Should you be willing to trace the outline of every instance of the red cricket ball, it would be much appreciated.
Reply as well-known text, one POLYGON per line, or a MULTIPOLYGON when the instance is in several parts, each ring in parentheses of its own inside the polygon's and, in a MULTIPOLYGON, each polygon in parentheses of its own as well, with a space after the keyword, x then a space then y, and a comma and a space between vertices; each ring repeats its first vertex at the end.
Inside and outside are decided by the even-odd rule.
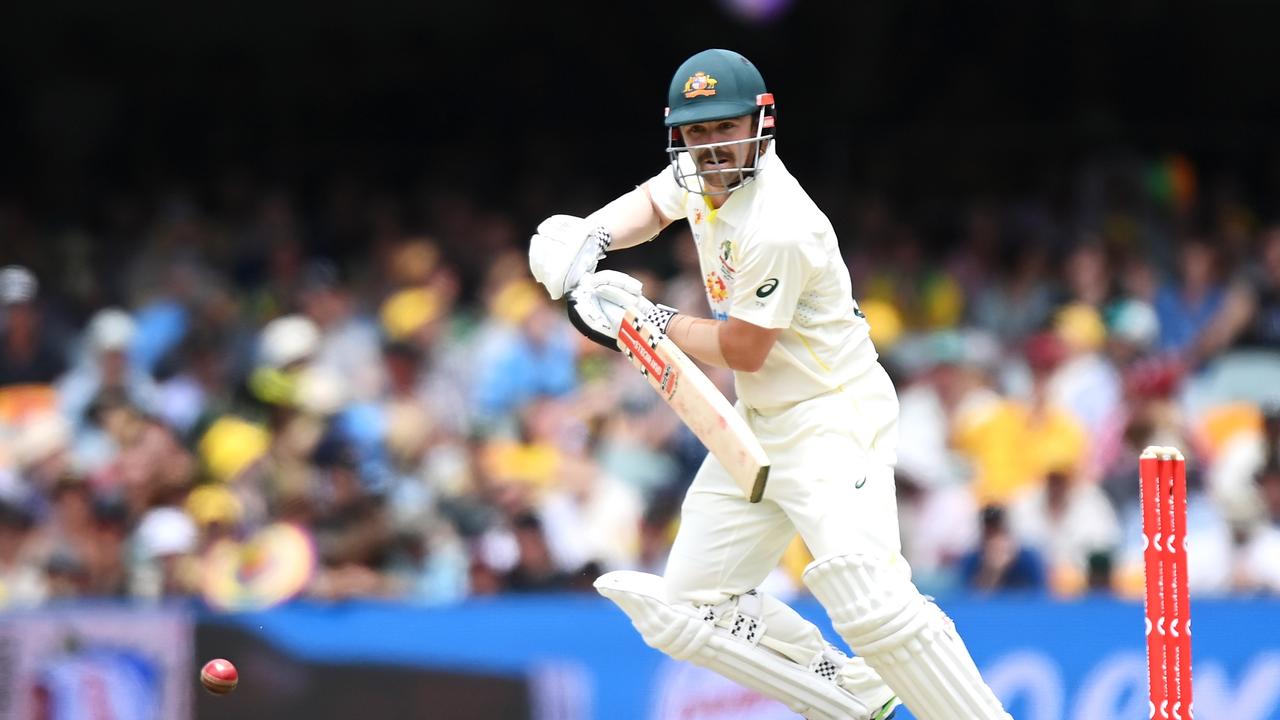
POLYGON ((218 658, 209 661, 202 668, 200 677, 203 685, 210 692, 216 694, 226 694, 235 689, 238 683, 238 672, 233 664, 225 659, 218 658))

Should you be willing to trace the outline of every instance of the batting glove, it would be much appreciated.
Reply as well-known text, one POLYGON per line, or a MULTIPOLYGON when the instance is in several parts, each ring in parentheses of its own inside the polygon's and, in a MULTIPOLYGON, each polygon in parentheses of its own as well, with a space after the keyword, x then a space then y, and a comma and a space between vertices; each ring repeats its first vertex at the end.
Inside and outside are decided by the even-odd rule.
POLYGON ((670 320, 678 311, 667 306, 653 303, 642 295, 642 283, 633 277, 616 271, 607 270, 585 275, 569 295, 568 304, 569 317, 574 326, 587 337, 597 343, 618 351, 616 341, 627 310, 634 309, 636 313, 665 333, 670 320))
POLYGON ((530 239, 529 262, 531 271, 536 280, 545 286, 552 300, 558 299, 577 285, 584 276, 594 271, 598 263, 604 256, 612 240, 610 233, 603 227, 591 227, 584 219, 567 215, 555 215, 543 221, 530 239))

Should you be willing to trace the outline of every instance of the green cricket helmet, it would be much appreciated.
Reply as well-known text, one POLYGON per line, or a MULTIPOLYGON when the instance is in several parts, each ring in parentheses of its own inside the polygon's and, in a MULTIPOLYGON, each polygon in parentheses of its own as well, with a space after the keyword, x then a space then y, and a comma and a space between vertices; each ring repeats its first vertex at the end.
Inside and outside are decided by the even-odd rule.
POLYGON ((758 170, 764 143, 774 133, 775 109, 772 93, 767 92, 762 75, 748 59, 735 52, 722 49, 708 49, 693 55, 678 68, 669 87, 665 124, 668 128, 668 152, 678 183, 687 190, 705 195, 726 194, 751 181, 758 170), (685 146, 679 130, 680 126, 746 116, 755 115, 756 136, 742 140, 691 146, 685 146), (692 152, 709 153, 714 158, 717 150, 732 151, 732 146, 752 144, 747 167, 699 169, 692 152), (708 190, 702 179, 719 175, 721 190, 708 190))

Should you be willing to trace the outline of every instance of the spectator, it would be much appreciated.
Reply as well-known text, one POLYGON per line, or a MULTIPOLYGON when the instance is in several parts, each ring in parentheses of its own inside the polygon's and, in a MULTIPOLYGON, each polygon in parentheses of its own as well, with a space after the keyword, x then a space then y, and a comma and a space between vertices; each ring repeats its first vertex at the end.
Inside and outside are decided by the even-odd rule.
POLYGON ((325 259, 313 259, 303 266, 299 277, 298 305, 303 315, 315 323, 320 336, 315 351, 314 363, 330 370, 337 376, 343 378, 350 398, 363 401, 370 400, 381 392, 385 381, 380 361, 381 345, 376 324, 357 308, 334 263, 325 259))
POLYGON ((588 452, 566 452, 561 458, 558 471, 559 489, 551 491, 541 504, 541 516, 547 541, 559 566, 567 571, 579 571, 590 563, 604 571, 629 568, 637 550, 644 499, 636 488, 603 471, 588 452))
POLYGON ((1074 467, 1085 456, 1088 440, 1082 423, 1052 401, 1048 384, 1050 373, 1063 353, 1059 342, 1054 335, 1045 335, 1028 344, 1027 351, 1034 378, 1030 399, 1026 401, 1003 397, 998 394, 984 375, 969 371, 959 375, 956 387, 947 390, 945 394, 963 398, 955 407, 951 437, 954 447, 973 462, 973 491, 980 504, 1005 504, 1039 480, 1053 467, 1074 467))
POLYGON ((58 478, 48 492, 50 504, 46 514, 31 540, 30 549, 36 556, 46 561, 57 556, 64 557, 78 565, 85 563, 92 553, 97 538, 93 511, 94 495, 85 478, 69 472, 58 478))
POLYGON ((104 399, 124 401, 144 412, 150 412, 156 407, 157 389, 150 375, 131 364, 130 349, 136 334, 136 324, 128 313, 118 308, 107 308, 94 315, 84 333, 84 346, 81 358, 69 372, 60 378, 57 384, 64 417, 71 421, 79 435, 93 432, 90 415, 104 399))
POLYGON ((130 518, 128 508, 122 500, 105 497, 96 497, 93 503, 93 518, 92 541, 86 548, 85 563, 88 574, 88 593, 94 597, 113 598, 126 598, 129 592, 129 568, 127 563, 129 527, 130 518))
POLYGON ((327 598, 339 598, 351 595, 383 595, 386 591, 385 580, 378 573, 390 560, 393 544, 393 529, 383 498, 368 491, 358 473, 358 466, 352 450, 340 442, 320 446, 314 459, 319 473, 314 491, 298 500, 311 505, 310 521, 322 567, 320 582, 328 582, 327 598))
POLYGON ((30 415, 18 428, 16 436, 12 438, 10 446, 18 481, 8 490, 7 495, 43 512, 50 498, 50 494, 58 480, 73 472, 76 465, 72 450, 70 425, 61 414, 51 411, 44 411, 30 415))
POLYGON ((1115 280, 1102 239, 1096 235, 1088 234, 1081 239, 1068 253, 1063 264, 1063 305, 1079 304, 1099 310, 1113 297, 1115 280))
POLYGON ((197 547, 198 531, 194 522, 182 509, 166 503, 154 507, 143 514, 130 539, 133 555, 130 577, 130 591, 133 596, 153 600, 172 597, 184 597, 196 595, 199 587, 198 565, 193 554, 197 547))
POLYGON ((1260 423, 1246 425, 1224 439, 1209 470, 1208 481, 1210 495, 1224 518, 1238 530, 1245 530, 1265 520, 1266 504, 1261 494, 1261 486, 1257 481, 1265 467, 1280 463, 1280 405, 1269 405, 1260 415, 1260 423))
POLYGON ((556 568, 540 521, 534 513, 523 513, 513 519, 512 528, 517 547, 517 559, 513 567, 504 575, 503 582, 506 589, 517 592, 552 591, 566 589, 571 581, 570 575, 556 568))
POLYGON ((59 335, 57 323, 37 306, 38 283, 33 273, 25 267, 17 265, 0 266, 0 388, 18 385, 48 385, 62 375, 67 365, 65 339, 59 335))
POLYGON ((979 515, 975 498, 969 487, 961 482, 935 486, 918 482, 915 476, 898 471, 895 476, 899 505, 899 522, 903 540, 902 553, 910 563, 915 581, 926 592, 941 592, 955 589, 958 584, 956 567, 961 558, 977 543, 979 534, 979 515))
MULTIPOLYGON (((462 185, 443 192, 431 181, 401 197, 348 180, 342 189, 316 188, 343 207, 320 210, 293 186, 263 192, 249 180, 205 208, 189 193, 120 191, 130 222, 86 216, 88 248, 111 248, 92 263, 49 234, 65 218, 50 217, 22 230, 17 258, 66 271, 40 275, 16 264, 0 269, 0 605, 29 607, 52 595, 163 598, 192 592, 188 568, 208 562, 204 554, 294 522, 323 555, 309 591, 316 598, 397 597, 430 604, 518 588, 579 587, 604 568, 662 569, 679 512, 677 499, 706 450, 622 357, 579 337, 530 284, 520 218, 485 206, 462 185), (77 322, 60 330, 60 308, 77 322)), ((884 189, 835 190, 850 199, 841 237, 874 338, 900 389, 899 495, 903 549, 917 577, 941 592, 973 584, 1132 594, 1141 577, 1135 457, 1147 445, 1177 445, 1195 459, 1190 500, 1193 593, 1268 592, 1271 525, 1269 447, 1280 447, 1280 415, 1266 405, 1277 357, 1266 328, 1280 290, 1280 229, 1255 237, 1249 209, 1235 199, 1212 234, 1180 236, 1177 226, 1197 210, 1192 192, 1174 219, 1155 212, 1138 224, 1128 201, 1112 191, 1150 192, 1123 163, 1084 167, 1078 197, 992 197, 907 214, 884 189), (1062 254, 1056 242, 1079 227, 1101 227, 1062 254), (1032 557, 1007 541, 1010 532, 1040 554, 1039 582, 1032 557), (1246 373, 1229 360, 1257 357, 1246 373)), ((677 307, 696 309, 706 290, 691 236, 645 284, 677 307)), ((559 186, 514 189, 535 217, 559 186)), ((708 368, 708 375, 732 398, 731 373, 708 368)), ((784 559, 792 572, 808 560, 801 542, 784 559)))
POLYGON ((20 506, 0 500, 0 609, 32 607, 44 601, 48 593, 47 582, 42 568, 31 548, 31 541, 34 518, 20 506))
POLYGON ((1178 250, 1178 269, 1176 277, 1161 284, 1155 300, 1155 308, 1159 318, 1159 347, 1162 351, 1180 354, 1192 348, 1206 331, 1221 310, 1226 293, 1219 277, 1217 250, 1207 238, 1199 235, 1192 235, 1183 239, 1178 250))
POLYGON ((575 332, 562 315, 554 311, 539 289, 528 281, 517 281, 502 288, 492 301, 491 322, 501 323, 508 330, 495 338, 493 344, 479 347, 474 392, 474 403, 480 422, 501 423, 537 395, 561 396, 573 391, 576 380, 575 355, 575 332))
POLYGON ((45 561, 45 582, 47 589, 46 601, 51 603, 73 601, 86 597, 90 586, 88 571, 82 559, 75 555, 64 552, 56 552, 45 561))
POLYGON ((1188 363, 1194 366, 1199 366, 1227 347, 1252 348, 1280 350, 1280 226, 1272 226, 1262 233, 1258 265, 1247 268, 1233 280, 1218 312, 1209 323, 1207 329, 1188 349, 1188 363))
POLYGON ((1050 318, 1054 307, 1052 287, 1047 279, 1048 251, 1044 244, 1030 240, 1018 243, 1000 254, 999 274, 993 281, 980 288, 973 309, 972 318, 975 325, 996 335, 1003 347, 1010 348, 1039 328, 1050 318))
POLYGON ((1263 504, 1263 520, 1250 531, 1242 551, 1243 561, 1243 577, 1238 580, 1242 590, 1280 596, 1280 464, 1273 460, 1257 472, 1256 481, 1263 504))
POLYGON ((666 561, 674 539, 679 512, 680 499, 683 495, 683 489, 679 494, 672 492, 656 495, 648 505, 640 522, 638 542, 639 546, 635 561, 636 569, 657 574, 665 571, 666 561))
POLYGON ((981 533, 978 545, 961 559, 959 565, 962 586, 971 590, 987 593, 995 591, 1042 591, 1048 586, 1043 560, 1036 551, 1021 544, 1007 526, 1005 510, 999 505, 988 505, 981 510, 981 533))
POLYGON ((1106 496, 1097 485, 1081 482, 1067 471, 1052 469, 1041 484, 1015 500, 1008 512, 1011 531, 1020 542, 1037 551, 1045 561, 1052 590, 1062 595, 1074 595, 1086 590, 1091 564, 1114 553, 1120 544, 1121 534, 1117 515, 1106 496))
MULTIPOLYGON (((1054 319, 1053 333, 1061 340, 1064 354, 1046 379, 1047 400, 1052 405, 1066 411, 1092 435, 1106 417, 1113 413, 1121 395, 1120 376, 1115 366, 1102 352, 1107 342, 1107 330, 1100 312, 1092 306, 1080 303, 1072 303, 1059 310, 1054 319)), ((1097 437, 1090 437, 1095 444, 1097 437)))

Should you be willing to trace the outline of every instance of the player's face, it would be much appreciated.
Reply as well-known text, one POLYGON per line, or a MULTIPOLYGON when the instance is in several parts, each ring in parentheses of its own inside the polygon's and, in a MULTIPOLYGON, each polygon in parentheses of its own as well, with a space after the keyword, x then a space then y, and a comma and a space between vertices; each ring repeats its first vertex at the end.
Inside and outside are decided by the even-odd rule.
POLYGON ((740 179, 739 169, 751 166, 755 143, 740 142, 755 137, 755 132, 752 114, 739 117, 680 126, 681 135, 686 146, 690 148, 690 153, 705 184, 713 188, 721 188, 740 179), (721 146, 720 143, 738 143, 721 146), (714 146, 700 149, 696 146, 714 146))

